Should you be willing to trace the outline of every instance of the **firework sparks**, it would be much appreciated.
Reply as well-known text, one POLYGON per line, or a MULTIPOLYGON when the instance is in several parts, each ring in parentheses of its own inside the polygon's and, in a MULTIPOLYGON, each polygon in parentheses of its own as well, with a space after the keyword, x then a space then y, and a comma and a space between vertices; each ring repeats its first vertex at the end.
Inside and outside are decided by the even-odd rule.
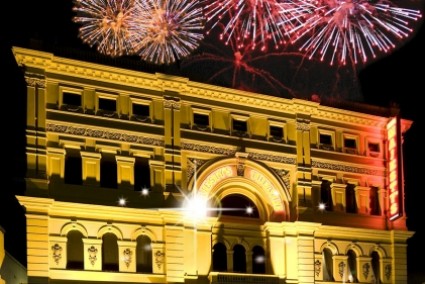
POLYGON ((203 39, 204 19, 202 10, 199 6, 197 1, 150 0, 142 0, 136 5, 138 13, 136 22, 140 29, 139 33, 135 33, 131 41, 134 49, 139 56, 144 60, 156 64, 169 64, 187 56, 199 46, 199 42, 203 39))
POLYGON ((217 1, 203 0, 208 29, 207 33, 221 26, 222 30, 219 38, 228 44, 231 40, 235 39, 239 47, 249 43, 252 49, 259 49, 265 52, 270 45, 277 49, 285 44, 290 35, 285 29, 294 29, 300 18, 308 10, 302 5, 298 5, 291 1, 279 2, 276 0, 248 0, 244 1, 236 0, 223 0, 217 1))
POLYGON ((83 42, 92 47, 97 46, 98 52, 113 57, 121 56, 132 53, 132 46, 130 41, 131 35, 131 22, 134 17, 134 9, 133 0, 75 0, 73 9, 77 14, 73 19, 76 23, 81 24, 79 31, 79 36, 83 42))
POLYGON ((388 2, 381 1, 373 2, 366 0, 320 0, 314 4, 317 7, 307 19, 304 24, 300 25, 291 31, 294 35, 294 42, 305 40, 301 45, 300 50, 306 53, 309 58, 317 57, 322 61, 329 61, 331 65, 336 64, 346 65, 348 61, 355 65, 361 62, 365 63, 371 58, 376 58, 379 53, 387 53, 396 47, 396 42, 408 36, 413 31, 409 26, 409 22, 418 20, 421 16, 420 12, 409 9, 394 7, 388 2))
POLYGON ((256 91, 258 87, 270 90, 276 95, 281 96, 295 97, 293 90, 280 80, 277 77, 268 66, 263 65, 264 62, 273 58, 274 66, 279 66, 279 68, 271 68, 278 73, 284 73, 288 68, 287 64, 281 63, 280 59, 289 58, 302 57, 302 53, 281 50, 273 52, 269 52, 265 53, 252 49, 253 41, 242 46, 238 42, 236 38, 233 38, 223 45, 219 45, 215 42, 208 43, 207 41, 202 43, 201 53, 194 54, 183 60, 181 66, 182 70, 188 67, 196 69, 198 65, 202 70, 198 75, 209 74, 207 82, 247 91, 256 91))

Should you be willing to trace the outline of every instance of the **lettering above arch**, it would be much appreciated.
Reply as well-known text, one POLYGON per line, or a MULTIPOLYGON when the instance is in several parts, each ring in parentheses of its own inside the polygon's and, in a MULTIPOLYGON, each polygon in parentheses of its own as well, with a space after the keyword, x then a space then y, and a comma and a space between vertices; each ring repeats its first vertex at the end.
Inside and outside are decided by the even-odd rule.
POLYGON ((268 204, 273 210, 273 219, 285 219, 289 218, 289 208, 288 204, 291 200, 291 195, 284 182, 278 178, 272 170, 264 165, 252 160, 244 159, 242 163, 238 157, 233 157, 220 160, 210 164, 199 173, 193 176, 198 180, 192 180, 188 188, 194 188, 194 183, 198 194, 208 198, 216 195, 222 185, 228 180, 235 178, 247 180, 247 183, 255 185, 262 197, 262 201, 268 204))

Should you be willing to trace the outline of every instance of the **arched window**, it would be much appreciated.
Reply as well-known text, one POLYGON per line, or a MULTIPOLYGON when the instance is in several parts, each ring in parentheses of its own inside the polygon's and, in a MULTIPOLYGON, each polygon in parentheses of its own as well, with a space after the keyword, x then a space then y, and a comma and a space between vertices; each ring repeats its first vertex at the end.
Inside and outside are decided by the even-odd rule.
POLYGON ((371 260, 372 263, 373 281, 372 283, 381 283, 380 278, 380 258, 379 254, 375 251, 371 254, 372 259, 371 260))
POLYGON ((264 249, 260 246, 254 246, 253 250, 252 251, 252 272, 256 274, 265 274, 266 272, 266 267, 265 254, 264 249))
POLYGON ((236 272, 242 273, 246 273, 246 253, 245 248, 241 245, 235 245, 233 248, 233 271, 236 272))
POLYGON ((221 204, 222 210, 221 214, 229 216, 247 217, 254 218, 259 218, 259 213, 257 208, 251 200, 245 196, 240 194, 233 194, 225 197, 221 200, 221 204))
POLYGON ((357 205, 355 195, 355 185, 353 184, 348 184, 346 188, 346 212, 349 213, 357 213, 357 205))
POLYGON ((333 207, 331 192, 331 182, 327 180, 322 180, 321 187, 321 192, 320 190, 321 198, 321 203, 325 204, 325 209, 329 211, 332 211, 333 207))
POLYGON ((351 283, 356 283, 358 282, 357 273, 357 268, 356 255, 354 251, 353 250, 349 250, 347 253, 348 258, 347 263, 348 261, 348 272, 349 274, 348 279, 349 279, 351 283))
POLYGON ((149 237, 144 235, 140 235, 137 239, 136 260, 137 265, 136 266, 136 270, 137 272, 146 273, 151 273, 153 272, 152 267, 152 250, 151 241, 149 237))
POLYGON ((66 268, 69 269, 84 269, 84 253, 83 236, 81 232, 76 230, 71 230, 67 235, 67 263, 66 268))
POLYGON ((226 272, 227 270, 227 256, 226 247, 224 244, 220 243, 216 243, 213 247, 213 253, 212 258, 213 256, 213 266, 212 270, 218 272, 226 272))
POLYGON ((118 271, 119 269, 118 247, 117 237, 112 233, 107 233, 103 235, 102 240, 103 240, 102 245, 102 270, 107 271, 118 271))
POLYGON ((323 280, 326 281, 333 281, 333 255, 331 250, 327 248, 325 248, 322 253, 323 261, 323 280))

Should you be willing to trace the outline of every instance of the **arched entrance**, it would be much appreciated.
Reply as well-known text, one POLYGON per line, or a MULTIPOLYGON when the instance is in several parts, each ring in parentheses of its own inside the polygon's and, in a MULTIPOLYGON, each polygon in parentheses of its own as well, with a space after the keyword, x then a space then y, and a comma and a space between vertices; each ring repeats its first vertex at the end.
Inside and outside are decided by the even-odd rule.
POLYGON ((225 201, 233 196, 243 196, 250 200, 257 209, 259 217, 262 221, 290 221, 289 211, 290 193, 281 179, 273 173, 271 169, 264 165, 255 161, 247 159, 241 159, 237 157, 223 159, 206 164, 199 168, 191 180, 188 187, 191 190, 197 190, 196 194, 209 200, 209 206, 220 208, 223 200, 225 201))

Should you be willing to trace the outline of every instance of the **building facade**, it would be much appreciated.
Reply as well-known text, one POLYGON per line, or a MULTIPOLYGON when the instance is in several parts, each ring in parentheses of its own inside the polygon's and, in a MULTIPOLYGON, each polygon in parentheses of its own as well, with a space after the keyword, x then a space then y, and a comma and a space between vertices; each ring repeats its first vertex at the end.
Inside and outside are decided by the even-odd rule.
POLYGON ((185 78, 156 73, 151 74, 61 57, 36 50, 14 47, 13 53, 27 83, 26 157, 27 161, 26 194, 16 197, 26 210, 28 283, 35 283, 246 283, 407 283, 406 241, 414 233, 407 230, 403 195, 402 136, 413 123, 394 114, 380 115, 328 106, 313 101, 279 98, 193 82, 185 78))

